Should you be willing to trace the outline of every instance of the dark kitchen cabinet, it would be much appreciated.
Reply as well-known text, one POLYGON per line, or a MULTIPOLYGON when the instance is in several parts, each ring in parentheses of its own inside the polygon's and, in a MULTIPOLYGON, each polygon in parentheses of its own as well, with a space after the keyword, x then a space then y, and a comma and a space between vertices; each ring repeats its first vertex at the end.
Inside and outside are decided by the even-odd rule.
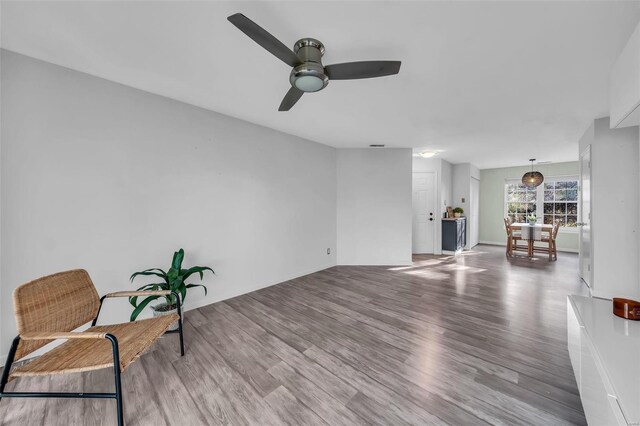
POLYGON ((442 250, 455 252, 464 248, 466 244, 466 220, 465 216, 460 218, 447 218, 442 220, 442 250))

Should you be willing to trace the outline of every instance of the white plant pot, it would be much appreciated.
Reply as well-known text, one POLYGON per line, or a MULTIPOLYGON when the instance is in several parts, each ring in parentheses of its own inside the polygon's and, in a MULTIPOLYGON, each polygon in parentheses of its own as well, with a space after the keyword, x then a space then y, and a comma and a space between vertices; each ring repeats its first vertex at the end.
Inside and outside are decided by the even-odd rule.
MULTIPOLYGON (((175 308, 171 310, 157 310, 163 308, 167 306, 169 304, 165 303, 161 303, 152 307, 153 316, 156 317, 170 315, 174 313, 178 313, 177 308, 175 308)), ((168 330, 173 331, 178 329, 178 321, 175 322, 175 323, 170 326, 168 330)))
POLYGON ((454 213, 454 217, 456 218, 460 218, 461 217, 461 213, 454 213))

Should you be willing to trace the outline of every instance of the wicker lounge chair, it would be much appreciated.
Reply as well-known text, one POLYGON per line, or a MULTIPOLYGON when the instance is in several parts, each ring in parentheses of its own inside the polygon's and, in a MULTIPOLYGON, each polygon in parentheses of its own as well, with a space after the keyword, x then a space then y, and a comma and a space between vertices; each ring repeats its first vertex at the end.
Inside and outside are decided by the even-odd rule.
POLYGON ((180 300, 177 292, 163 291, 128 291, 111 293, 100 298, 86 270, 72 270, 43 277, 22 285, 15 289, 13 297, 18 333, 11 346, 0 381, 0 399, 8 397, 101 398, 112 398, 116 400, 118 424, 124 425, 122 394, 120 374, 161 336, 177 321, 180 340, 180 353, 184 356, 184 349, 180 300), (88 371, 114 367, 115 393, 27 392, 4 392, 7 382, 17 377, 36 376, 88 371), (95 326, 105 298, 147 295, 168 295, 172 293, 176 296, 179 313, 127 323, 95 326), (24 365, 11 369, 13 363, 56 339, 66 339, 67 341, 24 365), (72 331, 89 322, 93 324, 85 331, 72 331))

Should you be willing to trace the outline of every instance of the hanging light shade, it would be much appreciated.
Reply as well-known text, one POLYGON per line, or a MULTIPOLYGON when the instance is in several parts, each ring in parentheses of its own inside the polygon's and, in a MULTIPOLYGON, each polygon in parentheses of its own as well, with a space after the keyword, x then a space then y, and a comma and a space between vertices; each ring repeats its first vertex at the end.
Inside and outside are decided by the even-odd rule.
POLYGON ((530 159, 531 163, 531 171, 524 174, 522 178, 522 183, 526 186, 532 188, 537 187, 544 182, 544 176, 539 172, 533 170, 533 163, 536 159, 530 159))

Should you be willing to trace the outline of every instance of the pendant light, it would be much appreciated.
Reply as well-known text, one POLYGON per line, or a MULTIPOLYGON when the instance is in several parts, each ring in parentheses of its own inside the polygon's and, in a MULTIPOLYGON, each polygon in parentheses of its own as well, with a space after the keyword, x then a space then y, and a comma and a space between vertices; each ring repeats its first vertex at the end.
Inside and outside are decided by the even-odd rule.
POLYGON ((530 188, 534 188, 538 186, 543 183, 544 177, 540 172, 533 170, 533 163, 536 159, 530 159, 531 165, 531 171, 524 174, 522 178, 522 183, 526 186, 530 188))

